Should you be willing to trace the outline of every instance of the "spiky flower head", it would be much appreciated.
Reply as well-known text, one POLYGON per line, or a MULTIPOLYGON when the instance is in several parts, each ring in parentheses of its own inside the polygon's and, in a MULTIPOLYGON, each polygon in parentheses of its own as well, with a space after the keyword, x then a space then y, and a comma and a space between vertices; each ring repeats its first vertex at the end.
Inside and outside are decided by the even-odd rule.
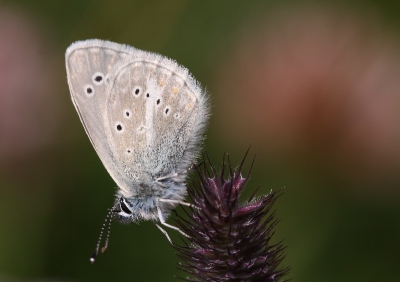
POLYGON ((242 176, 241 171, 247 154, 237 169, 233 171, 229 162, 228 166, 229 176, 225 180, 224 173, 226 168, 224 160, 221 171, 217 173, 215 167, 210 163, 197 169, 201 184, 189 188, 189 195, 194 206, 188 220, 180 217, 178 223, 183 231, 190 236, 189 242, 184 245, 174 245, 184 262, 180 265, 181 269, 192 276, 182 280, 191 281, 280 281, 289 271, 289 267, 283 268, 279 266, 283 258, 283 247, 281 243, 271 244, 270 240, 273 234, 273 229, 278 221, 275 217, 275 212, 270 212, 274 201, 282 194, 276 191, 257 198, 253 196, 242 204, 239 204, 239 197, 249 178, 251 169, 246 177, 242 176))

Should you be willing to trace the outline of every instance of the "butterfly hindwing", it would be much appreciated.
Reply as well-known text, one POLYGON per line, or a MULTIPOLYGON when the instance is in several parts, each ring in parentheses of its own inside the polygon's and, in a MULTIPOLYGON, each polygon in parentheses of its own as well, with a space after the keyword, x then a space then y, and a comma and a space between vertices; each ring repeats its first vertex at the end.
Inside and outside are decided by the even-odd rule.
POLYGON ((176 62, 156 54, 141 51, 130 63, 124 65, 117 71, 112 79, 107 111, 108 124, 115 154, 120 161, 128 177, 140 183, 150 182, 160 177, 183 172, 191 165, 197 155, 196 150, 208 112, 207 103, 205 95, 186 69, 179 66, 176 62))

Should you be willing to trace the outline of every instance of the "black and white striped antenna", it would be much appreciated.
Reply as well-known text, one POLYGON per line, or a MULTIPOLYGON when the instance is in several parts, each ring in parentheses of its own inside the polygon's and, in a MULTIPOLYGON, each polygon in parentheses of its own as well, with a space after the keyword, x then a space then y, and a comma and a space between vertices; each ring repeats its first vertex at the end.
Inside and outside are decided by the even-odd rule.
POLYGON ((103 233, 106 228, 107 222, 108 224, 108 228, 105 242, 102 248, 101 249, 101 253, 103 253, 107 250, 110 234, 112 217, 111 216, 112 211, 113 213, 113 209, 109 209, 109 210, 102 226, 98 241, 96 247, 95 251, 93 253, 90 258, 90 262, 93 263, 94 263, 97 256, 99 252, 101 241, 103 234, 103 233))

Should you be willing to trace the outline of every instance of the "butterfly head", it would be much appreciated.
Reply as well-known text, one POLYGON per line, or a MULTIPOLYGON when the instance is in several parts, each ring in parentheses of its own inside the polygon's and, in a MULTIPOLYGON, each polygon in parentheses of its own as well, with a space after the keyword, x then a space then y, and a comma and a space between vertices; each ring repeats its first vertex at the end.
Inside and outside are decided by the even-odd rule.
POLYGON ((133 206, 131 202, 126 198, 122 196, 120 196, 116 198, 115 203, 112 209, 112 213, 113 219, 122 223, 130 223, 134 222, 138 220, 138 217, 133 206))

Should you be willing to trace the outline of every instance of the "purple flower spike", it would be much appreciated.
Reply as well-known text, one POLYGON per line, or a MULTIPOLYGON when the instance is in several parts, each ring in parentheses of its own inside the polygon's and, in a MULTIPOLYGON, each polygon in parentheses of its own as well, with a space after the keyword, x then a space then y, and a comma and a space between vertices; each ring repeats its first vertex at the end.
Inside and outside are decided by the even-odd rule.
POLYGON ((188 220, 179 217, 178 224, 183 231, 190 236, 188 244, 175 246, 184 262, 180 268, 191 276, 182 280, 187 281, 280 281, 290 271, 289 267, 278 267, 284 257, 282 241, 276 244, 270 244, 270 240, 273 234, 273 229, 279 221, 275 217, 275 212, 270 212, 273 204, 282 193, 278 191, 256 198, 252 197, 240 205, 238 199, 249 178, 251 169, 246 177, 242 176, 241 171, 248 152, 237 169, 233 172, 228 158, 229 177, 225 180, 224 173, 226 167, 225 160, 219 174, 210 162, 197 169, 200 180, 200 185, 189 188, 189 196, 194 206, 188 220))

